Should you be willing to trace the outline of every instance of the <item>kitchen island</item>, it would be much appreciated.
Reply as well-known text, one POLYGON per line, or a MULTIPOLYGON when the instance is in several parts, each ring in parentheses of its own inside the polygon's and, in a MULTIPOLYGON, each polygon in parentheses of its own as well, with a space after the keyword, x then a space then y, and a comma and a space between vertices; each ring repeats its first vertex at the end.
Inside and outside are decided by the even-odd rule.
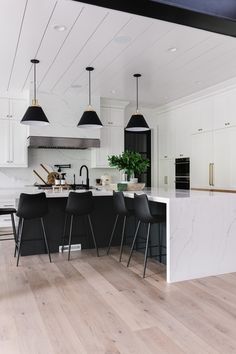
MULTIPOLYGON (((153 212, 166 213, 166 274, 167 282, 173 282, 232 272, 236 272, 236 194, 215 192, 154 189, 148 189, 140 193, 146 193, 150 201, 153 212)), ((112 210, 112 192, 92 190, 95 200, 95 212, 93 216, 95 232, 98 240, 98 246, 103 247, 107 245, 109 237, 115 217, 112 210)), ((48 190, 46 194, 49 199, 49 213, 45 220, 49 237, 49 241, 52 252, 58 252, 58 246, 60 245, 64 222, 64 209, 69 192, 54 193, 48 190)), ((17 199, 21 192, 34 193, 39 192, 35 188, 22 189, 0 190, 0 198, 11 197, 17 199)), ((37 239, 41 237, 38 233, 34 220, 26 232, 26 237, 32 237, 32 228, 37 239)), ((32 251, 37 242, 39 251, 44 252, 42 240, 33 241, 32 251)), ((133 192, 125 192, 128 203, 132 204, 133 192)), ((86 236, 82 242, 82 248, 91 247, 86 236)), ((84 233, 85 229, 81 223, 77 226, 77 230, 84 233)), ((153 239, 158 230, 153 228, 152 235, 153 239)), ((133 221, 133 226, 132 233, 135 226, 133 221)))

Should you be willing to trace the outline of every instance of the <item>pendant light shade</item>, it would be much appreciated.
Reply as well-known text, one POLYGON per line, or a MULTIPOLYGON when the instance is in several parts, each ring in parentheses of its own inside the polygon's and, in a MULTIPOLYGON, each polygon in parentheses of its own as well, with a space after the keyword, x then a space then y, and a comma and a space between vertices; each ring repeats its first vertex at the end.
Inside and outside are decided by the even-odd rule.
POLYGON ((136 79, 136 111, 131 117, 125 129, 127 131, 138 132, 150 130, 150 129, 143 115, 141 113, 140 115, 138 104, 138 80, 140 76, 141 78, 141 74, 135 74, 133 75, 136 79))
POLYGON ((93 109, 91 105, 91 71, 95 70, 94 69, 93 67, 87 67, 86 70, 88 71, 89 75, 89 102, 87 110, 85 110, 77 126, 80 128, 95 128, 95 129, 104 127, 103 126, 102 123, 99 118, 97 114, 93 109))
POLYGON ((34 66, 34 98, 32 101, 32 105, 28 107, 28 108, 21 121, 21 124, 39 126, 46 125, 50 124, 43 110, 38 104, 38 102, 36 96, 36 66, 39 62, 40 61, 36 59, 32 59, 31 62, 34 66))

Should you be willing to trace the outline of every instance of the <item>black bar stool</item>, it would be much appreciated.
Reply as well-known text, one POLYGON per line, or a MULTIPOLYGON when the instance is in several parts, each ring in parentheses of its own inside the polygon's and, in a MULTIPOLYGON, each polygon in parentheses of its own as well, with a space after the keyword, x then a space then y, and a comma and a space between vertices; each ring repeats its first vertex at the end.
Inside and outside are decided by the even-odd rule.
POLYGON ((44 224, 43 218, 48 212, 48 206, 46 197, 45 193, 32 194, 28 194, 22 193, 20 196, 17 213, 16 214, 19 218, 18 231, 16 247, 18 251, 17 260, 17 267, 19 263, 19 259, 21 251, 21 245, 23 241, 24 243, 23 236, 23 230, 25 221, 35 219, 40 219, 42 230, 43 237, 45 244, 46 250, 48 254, 51 263, 51 257, 48 245, 47 237, 44 224))
MULTIPOLYGON (((14 240, 16 245, 17 240, 16 226, 15 225, 14 214, 16 213, 16 209, 14 208, 0 208, 0 216, 6 215, 10 215, 11 216, 12 232, 6 233, 2 233, 0 236, 1 237, 9 236, 13 235, 15 237, 0 238, 0 241, 13 240, 14 240)), ((15 249, 14 258, 16 254, 16 247, 15 249)))
POLYGON ((62 252, 64 249, 64 243, 66 231, 66 223, 68 215, 70 218, 69 245, 68 260, 69 261, 70 259, 72 233, 73 223, 74 217, 79 216, 87 216, 94 244, 95 250, 96 248, 97 255, 99 258, 99 254, 97 245, 95 237, 92 223, 90 214, 93 212, 94 208, 94 198, 91 191, 87 191, 89 192, 80 192, 78 193, 74 192, 70 192, 68 198, 65 213, 66 211, 66 217, 64 229, 64 233, 62 243, 62 252))
POLYGON ((152 224, 159 224, 159 245, 158 243, 159 251, 159 259, 161 263, 162 257, 162 248, 164 247, 162 244, 162 238, 160 225, 165 222, 165 216, 163 215, 152 215, 150 209, 148 199, 145 193, 140 195, 134 194, 134 213, 138 220, 138 222, 133 241, 131 248, 130 255, 128 260, 127 267, 129 266, 133 251, 137 237, 139 229, 141 223, 147 224, 148 225, 147 230, 146 245, 145 250, 144 263, 143 278, 145 277, 147 261, 148 254, 148 250, 150 234, 150 229, 152 224))
POLYGON ((116 214, 116 218, 115 221, 111 235, 107 251, 107 254, 109 254, 112 242, 115 232, 119 216, 123 217, 122 237, 121 238, 120 251, 119 262, 121 262, 123 250, 124 239, 127 217, 134 215, 134 214, 133 210, 129 210, 126 205, 125 200, 123 193, 124 192, 117 192, 113 191, 113 207, 116 214))

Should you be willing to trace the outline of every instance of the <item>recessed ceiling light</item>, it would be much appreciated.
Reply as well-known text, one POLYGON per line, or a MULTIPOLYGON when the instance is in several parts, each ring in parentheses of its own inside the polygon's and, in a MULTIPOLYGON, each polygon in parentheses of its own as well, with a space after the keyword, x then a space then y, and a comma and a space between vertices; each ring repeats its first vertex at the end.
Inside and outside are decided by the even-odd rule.
POLYGON ((195 82, 197 85, 201 85, 203 83, 201 81, 197 81, 195 82))
POLYGON ((65 31, 67 28, 65 25, 55 25, 53 26, 54 30, 61 32, 65 31))
POLYGON ((116 94, 116 90, 114 89, 112 89, 111 92, 112 94, 116 94))
POLYGON ((82 86, 78 84, 73 84, 72 83, 71 88, 75 88, 76 89, 77 88, 81 88, 82 86))
POLYGON ((177 51, 177 48, 176 47, 172 47, 168 49, 168 51, 173 53, 177 51))
POLYGON ((123 44, 127 43, 131 41, 131 37, 123 35, 124 36, 120 35, 122 36, 117 36, 114 38, 114 42, 118 43, 119 44, 123 44))

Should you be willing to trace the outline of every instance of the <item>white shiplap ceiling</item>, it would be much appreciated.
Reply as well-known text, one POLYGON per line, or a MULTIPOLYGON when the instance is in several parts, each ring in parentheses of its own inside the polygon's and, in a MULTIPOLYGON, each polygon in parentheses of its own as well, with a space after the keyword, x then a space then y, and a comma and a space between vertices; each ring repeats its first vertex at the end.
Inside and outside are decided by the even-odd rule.
POLYGON ((93 75, 93 94, 117 99, 134 100, 135 92, 135 82, 132 75, 139 71, 143 76, 140 83, 140 101, 144 104, 156 106, 172 101, 236 76, 236 39, 216 34, 174 24, 71 1, 61 0, 1 0, 0 5, 0 94, 23 92, 28 89, 32 80, 32 68, 30 58, 37 58, 41 61, 38 67, 38 82, 39 90, 59 94, 83 94, 87 92, 87 75, 85 71, 85 66, 92 65, 96 69, 93 75), (66 25, 66 30, 61 32, 54 30, 55 25, 66 25), (173 47, 178 48, 174 53, 168 50, 173 47), (80 86, 75 89, 70 86, 80 86))

